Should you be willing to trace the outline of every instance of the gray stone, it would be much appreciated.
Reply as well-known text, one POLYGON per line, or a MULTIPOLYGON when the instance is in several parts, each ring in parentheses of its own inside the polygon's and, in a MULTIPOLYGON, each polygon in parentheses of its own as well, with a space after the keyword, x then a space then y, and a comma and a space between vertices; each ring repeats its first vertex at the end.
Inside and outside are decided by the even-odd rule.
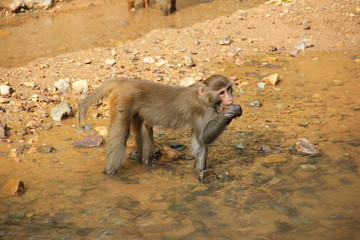
POLYGON ((314 45, 310 42, 307 40, 305 39, 300 41, 295 45, 295 49, 301 51, 305 50, 305 48, 313 47, 314 45))
POLYGON ((196 64, 192 58, 188 56, 184 56, 186 57, 183 57, 183 62, 185 66, 192 67, 196 65, 196 64))
POLYGON ((231 44, 231 40, 230 36, 225 36, 219 40, 219 44, 222 45, 230 45, 231 44))
POLYGON ((98 147, 102 144, 103 140, 103 136, 92 133, 88 135, 84 137, 84 138, 77 142, 73 145, 74 147, 83 148, 87 148, 98 147))
POLYGON ((70 79, 68 78, 64 78, 66 79, 60 79, 56 82, 54 84, 55 88, 61 92, 61 93, 65 92, 69 89, 70 85, 70 79))
POLYGON ((305 154, 317 154, 319 152, 312 143, 305 138, 301 138, 303 139, 299 139, 295 146, 296 150, 300 153, 305 154))
POLYGON ((66 102, 62 102, 64 103, 61 103, 55 107, 51 109, 50 115, 54 121, 60 121, 65 117, 73 115, 73 111, 70 104, 66 102))

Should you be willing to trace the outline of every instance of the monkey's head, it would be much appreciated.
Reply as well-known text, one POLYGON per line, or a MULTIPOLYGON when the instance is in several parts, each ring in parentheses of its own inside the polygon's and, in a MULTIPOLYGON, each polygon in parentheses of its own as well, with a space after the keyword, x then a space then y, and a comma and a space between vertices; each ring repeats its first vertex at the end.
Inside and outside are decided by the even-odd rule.
POLYGON ((221 75, 213 75, 208 78, 200 85, 198 89, 199 95, 204 101, 210 105, 214 106, 218 113, 222 112, 227 109, 233 104, 232 87, 232 83, 225 77, 221 75))

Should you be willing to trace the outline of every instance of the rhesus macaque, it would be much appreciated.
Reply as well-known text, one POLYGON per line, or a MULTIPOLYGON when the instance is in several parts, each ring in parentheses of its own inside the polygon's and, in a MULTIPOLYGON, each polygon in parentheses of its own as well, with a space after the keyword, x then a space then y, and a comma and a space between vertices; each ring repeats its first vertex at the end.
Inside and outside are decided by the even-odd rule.
MULTIPOLYGON (((176 11, 176 0, 170 0, 170 10, 168 7, 168 0, 158 0, 161 12, 162 12, 162 15, 166 16, 170 14, 168 13, 172 13, 176 11)), ((128 4, 128 10, 131 11, 135 11, 135 0, 127 0, 128 4)), ((149 0, 143 0, 144 7, 146 8, 150 6, 149 4, 149 0)))
POLYGON ((119 168, 124 164, 126 145, 131 127, 136 139, 136 145, 140 153, 142 162, 146 164, 151 163, 154 143, 153 136, 153 126, 157 125, 169 128, 191 128, 193 133, 192 140, 192 153, 196 159, 195 168, 199 170, 206 170, 206 163, 208 147, 223 131, 233 118, 241 116, 242 112, 241 106, 233 103, 232 84, 226 77, 219 75, 214 75, 201 82, 185 87, 166 85, 144 80, 127 79, 119 78, 106 81, 90 95, 83 100, 79 108, 79 123, 84 122, 88 108, 108 96, 110 112, 110 129, 106 155, 105 174, 116 174, 119 168))
MULTIPOLYGON (((131 11, 135 11, 135 0, 127 0, 128 4, 128 10, 131 11)), ((149 1, 151 0, 143 0, 143 4, 145 8, 149 7, 149 1)))
POLYGON ((160 9, 162 13, 162 15, 166 16, 176 11, 176 0, 170 0, 170 10, 168 7, 168 0, 158 0, 160 7, 160 9))

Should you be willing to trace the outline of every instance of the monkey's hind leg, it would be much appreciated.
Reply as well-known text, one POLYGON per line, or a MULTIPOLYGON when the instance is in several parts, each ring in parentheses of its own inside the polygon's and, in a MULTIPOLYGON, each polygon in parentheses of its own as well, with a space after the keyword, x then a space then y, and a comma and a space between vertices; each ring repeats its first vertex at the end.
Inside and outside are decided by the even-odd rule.
POLYGON ((153 143, 153 131, 152 127, 147 126, 139 116, 137 116, 132 118, 132 128, 136 138, 136 144, 141 156, 141 161, 146 164, 150 164, 152 159, 154 141, 153 143))
POLYGON ((128 10, 134 12, 135 10, 135 0, 127 0, 128 4, 128 10))
POLYGON ((153 135, 153 128, 143 123, 142 125, 141 132, 142 137, 143 141, 142 150, 142 162, 146 164, 150 164, 152 161, 153 150, 154 146, 153 135))
POLYGON ((116 174, 119 168, 123 165, 125 159, 126 143, 129 136, 130 130, 130 123, 129 114, 123 111, 119 110, 116 112, 112 112, 111 117, 111 121, 110 130, 107 149, 107 154, 106 152, 107 157, 105 165, 105 174, 116 174))
POLYGON ((143 0, 143 4, 144 8, 146 8, 150 7, 149 1, 151 0, 143 0))

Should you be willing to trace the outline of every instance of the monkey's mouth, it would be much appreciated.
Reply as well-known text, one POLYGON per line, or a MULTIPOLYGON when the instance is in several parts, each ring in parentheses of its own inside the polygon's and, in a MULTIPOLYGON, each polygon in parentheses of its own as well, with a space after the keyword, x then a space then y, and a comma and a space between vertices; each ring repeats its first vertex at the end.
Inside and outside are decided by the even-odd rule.
POLYGON ((233 104, 228 104, 230 105, 224 105, 225 110, 226 109, 229 109, 233 104))

